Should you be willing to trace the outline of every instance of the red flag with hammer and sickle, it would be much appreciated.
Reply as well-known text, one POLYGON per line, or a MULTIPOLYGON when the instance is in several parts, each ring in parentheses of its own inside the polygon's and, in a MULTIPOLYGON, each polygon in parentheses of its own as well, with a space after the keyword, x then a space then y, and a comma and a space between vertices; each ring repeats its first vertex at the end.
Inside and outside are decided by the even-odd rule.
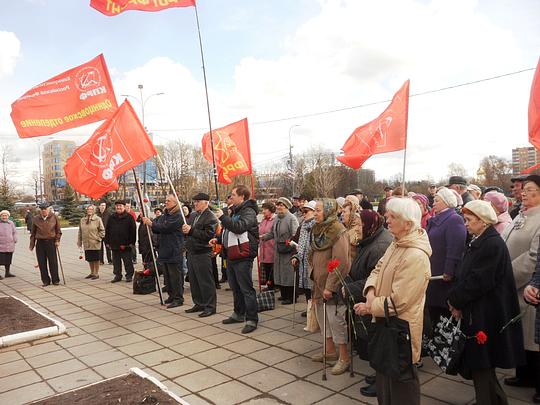
POLYGON ((409 81, 408 79, 394 96, 390 104, 381 115, 374 120, 356 129, 347 140, 341 149, 345 154, 337 157, 340 162, 356 170, 360 168, 367 159, 376 154, 391 152, 405 149, 406 145, 407 132, 409 89, 409 81))
MULTIPOLYGON (((252 174, 250 146, 248 124, 247 118, 246 118, 218 129, 212 130, 213 146, 216 164, 218 171, 218 182, 225 184, 229 184, 233 181, 230 178, 241 174, 252 174)), ((203 135, 202 144, 202 149, 205 159, 212 163, 212 146, 209 132, 203 135)))
POLYGON ((112 117, 101 125, 94 133, 87 142, 80 146, 67 161, 64 169, 68 183, 78 192, 96 199, 108 192, 118 189, 117 177, 151 157, 157 155, 154 145, 148 136, 129 101, 125 100, 112 117))

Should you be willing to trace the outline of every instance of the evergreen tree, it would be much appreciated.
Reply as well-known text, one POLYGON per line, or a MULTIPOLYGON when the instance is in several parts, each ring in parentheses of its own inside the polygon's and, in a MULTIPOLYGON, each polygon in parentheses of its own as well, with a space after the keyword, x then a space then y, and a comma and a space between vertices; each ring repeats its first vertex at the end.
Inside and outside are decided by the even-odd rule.
POLYGON ((61 211, 62 218, 64 218, 68 221, 70 225, 78 225, 81 219, 84 215, 84 211, 78 207, 78 203, 77 196, 72 188, 68 183, 64 190, 64 198, 60 201, 63 207, 61 211))

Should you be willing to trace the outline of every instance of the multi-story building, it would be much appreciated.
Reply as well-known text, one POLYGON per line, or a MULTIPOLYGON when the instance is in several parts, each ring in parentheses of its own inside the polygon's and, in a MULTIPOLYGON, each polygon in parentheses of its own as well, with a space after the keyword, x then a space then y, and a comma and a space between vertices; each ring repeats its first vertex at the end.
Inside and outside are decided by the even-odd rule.
POLYGON ((516 148, 512 149, 512 169, 513 175, 518 175, 524 170, 530 167, 539 163, 539 154, 536 149, 537 148, 530 146, 532 147, 524 147, 516 148))
POLYGON ((47 200, 51 202, 55 202, 61 200, 64 196, 64 189, 67 183, 64 171, 64 167, 68 158, 70 157, 76 148, 76 143, 72 141, 64 141, 56 140, 47 143, 43 146, 42 157, 43 170, 44 188, 44 193, 47 200))

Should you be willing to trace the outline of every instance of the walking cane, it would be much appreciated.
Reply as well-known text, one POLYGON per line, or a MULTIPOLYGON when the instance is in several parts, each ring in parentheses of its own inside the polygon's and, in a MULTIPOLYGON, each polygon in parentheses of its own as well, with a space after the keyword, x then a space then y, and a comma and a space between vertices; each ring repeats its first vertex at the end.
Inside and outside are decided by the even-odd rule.
POLYGON ((292 325, 292 329, 294 329, 295 323, 295 315, 296 309, 295 311, 296 305, 296 287, 297 281, 296 276, 297 274, 296 269, 296 268, 293 264, 293 275, 294 279, 293 290, 293 310, 292 325))
POLYGON ((350 373, 350 377, 354 377, 353 364, 353 358, 354 360, 353 353, 353 338, 352 327, 354 327, 353 323, 352 322, 352 318, 353 314, 348 306, 347 310, 348 312, 348 319, 349 333, 350 353, 350 365, 349 369, 350 373))
POLYGON ((58 246, 56 246, 56 250, 58 257, 59 262, 62 276, 64 286, 65 285, 66 285, 65 277, 64 273, 63 266, 59 250, 58 246))
POLYGON ((326 340, 327 342, 326 333, 326 301, 327 300, 323 299, 323 367, 322 380, 325 381, 327 380, 326 369, 326 340))

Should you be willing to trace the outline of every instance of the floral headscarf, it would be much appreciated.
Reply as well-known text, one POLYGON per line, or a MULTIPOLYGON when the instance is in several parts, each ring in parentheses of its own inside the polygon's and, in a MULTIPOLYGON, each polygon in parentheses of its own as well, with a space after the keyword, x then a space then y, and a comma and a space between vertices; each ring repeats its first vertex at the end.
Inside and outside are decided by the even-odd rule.
POLYGON ((362 221, 362 227, 363 239, 366 239, 373 235, 377 230, 383 226, 384 222, 384 218, 380 214, 375 211, 371 210, 362 210, 360 213, 360 217, 362 221))
POLYGON ((329 249, 334 244, 345 229, 338 219, 337 214, 337 202, 333 199, 324 198, 316 200, 317 202, 321 202, 323 206, 323 221, 314 225, 312 229, 310 245, 313 250, 318 251, 329 249))

